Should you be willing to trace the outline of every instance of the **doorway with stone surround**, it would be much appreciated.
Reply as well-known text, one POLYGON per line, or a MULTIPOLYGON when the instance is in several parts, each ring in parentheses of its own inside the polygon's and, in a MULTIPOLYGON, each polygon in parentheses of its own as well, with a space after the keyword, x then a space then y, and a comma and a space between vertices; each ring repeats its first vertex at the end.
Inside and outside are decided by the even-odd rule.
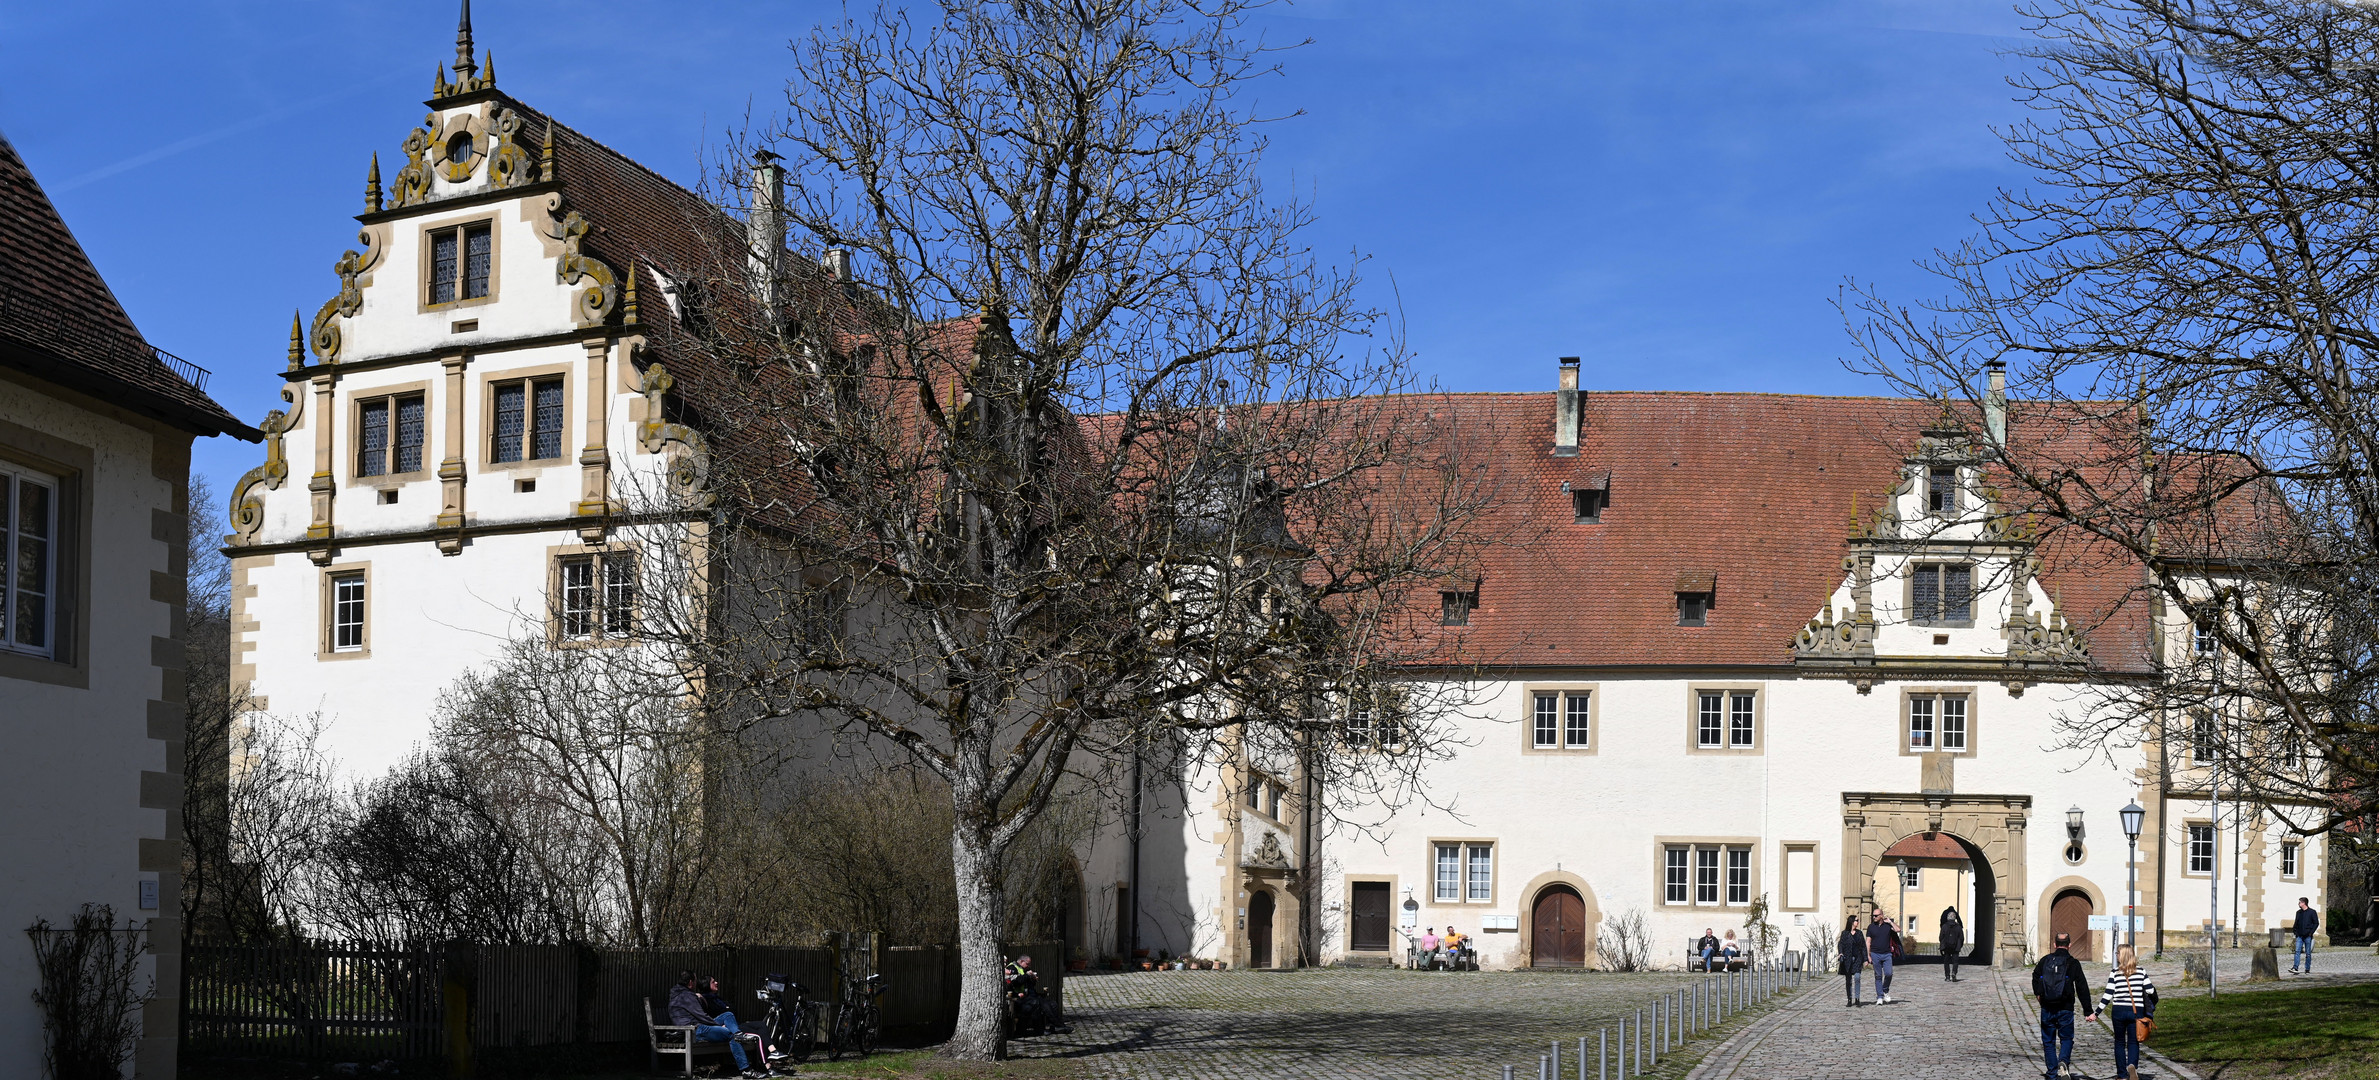
POLYGON ((1875 895, 1874 881, 1888 862, 1884 854, 1910 835, 1947 836, 1960 842, 1974 865, 1977 911, 1964 913, 1971 942, 1968 958, 2004 967, 2022 966, 2027 960, 2025 837, 2031 803, 2030 796, 1945 793, 1846 792, 1843 796, 1842 916, 1846 925, 1864 925, 1873 909, 1894 910, 1892 898, 1875 895))

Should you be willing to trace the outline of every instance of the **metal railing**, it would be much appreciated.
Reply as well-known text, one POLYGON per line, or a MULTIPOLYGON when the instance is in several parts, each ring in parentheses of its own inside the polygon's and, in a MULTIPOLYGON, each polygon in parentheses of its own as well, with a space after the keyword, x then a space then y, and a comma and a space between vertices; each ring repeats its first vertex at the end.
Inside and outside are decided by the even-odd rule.
POLYGON ((0 282, 0 334, 53 350, 66 356, 96 360, 128 360, 136 364, 149 363, 203 392, 210 374, 206 368, 121 332, 104 321, 60 305, 12 283, 0 282))
MULTIPOLYGON (((1643 1075, 1690 1040, 1707 1036, 1731 1018, 1805 985, 1809 977, 1804 965, 1753 967, 1739 972, 1691 973, 1689 984, 1663 993, 1636 1008, 1632 1016, 1621 1014, 1616 1025, 1604 1024, 1592 1033, 1576 1038, 1573 1076, 1578 1080, 1629 1080, 1643 1075)), ((1537 1080, 1565 1080, 1564 1045, 1555 1039, 1538 1059, 1537 1080)), ((1501 1080, 1522 1080, 1516 1065, 1502 1065, 1501 1080)))

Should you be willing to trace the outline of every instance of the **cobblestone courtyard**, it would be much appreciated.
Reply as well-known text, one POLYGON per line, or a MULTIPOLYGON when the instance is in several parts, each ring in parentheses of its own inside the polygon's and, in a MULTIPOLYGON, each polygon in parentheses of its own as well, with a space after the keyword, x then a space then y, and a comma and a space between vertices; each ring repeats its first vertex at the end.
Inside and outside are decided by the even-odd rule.
POLYGON ((1565 1044, 1564 1072, 1574 1077, 1575 1042, 1662 994, 1688 985, 1689 977, 1675 973, 1622 975, 1576 972, 1417 973, 1400 970, 1328 970, 1134 973, 1073 980, 1066 987, 1074 1034, 1024 1040, 1013 1046, 1020 1056, 1084 1058, 1088 1076, 1172 1080, 1253 1080, 1257 1078, 1471 1078, 1499 1076, 1501 1064, 1521 1064, 1520 1075, 1534 1078, 1537 1057, 1556 1038, 1565 1044))
MULTIPOLYGON (((1073 1034, 1022 1040, 1011 1047, 1021 1057, 1077 1059, 1087 1076, 1136 1080, 1253 1080, 1263 1078, 1494 1080, 1507 1063, 1528 1079, 1549 1042, 1564 1043, 1564 1078, 1576 1077, 1575 1042, 1691 979, 1676 973, 1620 975, 1581 972, 1413 973, 1387 969, 1139 973, 1078 978, 1066 985, 1073 1034)), ((1893 1005, 1844 1008, 1839 978, 1828 975, 1692 1044, 1652 1075, 1671 1080, 2024 1080, 2041 1076, 2035 1012, 2027 998, 2029 971, 2001 972, 1969 967, 1961 983, 1945 983, 1937 966, 1911 965, 1895 980, 1893 1005)), ((2245 954, 2224 954, 2223 978, 2240 991, 2379 977, 2379 960, 2366 951, 2324 950, 2321 979, 2245 985, 2245 954)), ((2088 1076, 2111 1075, 2111 1039, 2100 1025, 2079 1024, 2073 1062, 2088 1076)), ((2169 959, 2149 969, 2167 995, 2204 992, 2180 990, 2178 966, 2169 959)), ((2150 1062, 2146 1074, 2183 1080, 2191 1076, 2150 1062)), ((2092 986, 2103 983, 2105 965, 2092 964, 2092 986)), ((1862 979, 1866 1000, 1873 1000, 1872 979, 1862 979)))

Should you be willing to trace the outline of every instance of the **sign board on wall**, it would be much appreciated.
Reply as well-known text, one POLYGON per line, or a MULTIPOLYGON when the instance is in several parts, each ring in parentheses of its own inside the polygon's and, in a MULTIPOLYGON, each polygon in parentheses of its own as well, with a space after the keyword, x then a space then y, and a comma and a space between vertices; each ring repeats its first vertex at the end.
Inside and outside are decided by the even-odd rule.
MULTIPOLYGON (((2089 929, 2093 931, 2123 929, 2124 916, 2093 914, 2089 916, 2089 929)), ((2145 917, 2135 915, 2130 918, 2131 924, 2130 931, 2139 932, 2145 930, 2144 921, 2145 917)))
POLYGON ((1482 929, 1489 932, 1498 931, 1516 931, 1518 920, 1516 915, 1501 915, 1489 914, 1481 917, 1482 929))

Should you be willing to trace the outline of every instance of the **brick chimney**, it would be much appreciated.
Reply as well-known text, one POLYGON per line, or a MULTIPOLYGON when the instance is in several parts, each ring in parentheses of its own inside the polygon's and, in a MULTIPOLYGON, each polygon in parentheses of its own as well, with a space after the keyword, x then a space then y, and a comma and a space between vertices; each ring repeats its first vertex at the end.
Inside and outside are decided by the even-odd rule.
POLYGON ((1562 357, 1559 361, 1559 379, 1554 420, 1554 438, 1553 453, 1557 456, 1575 456, 1579 451, 1583 397, 1579 387, 1579 373, 1580 357, 1562 357))

